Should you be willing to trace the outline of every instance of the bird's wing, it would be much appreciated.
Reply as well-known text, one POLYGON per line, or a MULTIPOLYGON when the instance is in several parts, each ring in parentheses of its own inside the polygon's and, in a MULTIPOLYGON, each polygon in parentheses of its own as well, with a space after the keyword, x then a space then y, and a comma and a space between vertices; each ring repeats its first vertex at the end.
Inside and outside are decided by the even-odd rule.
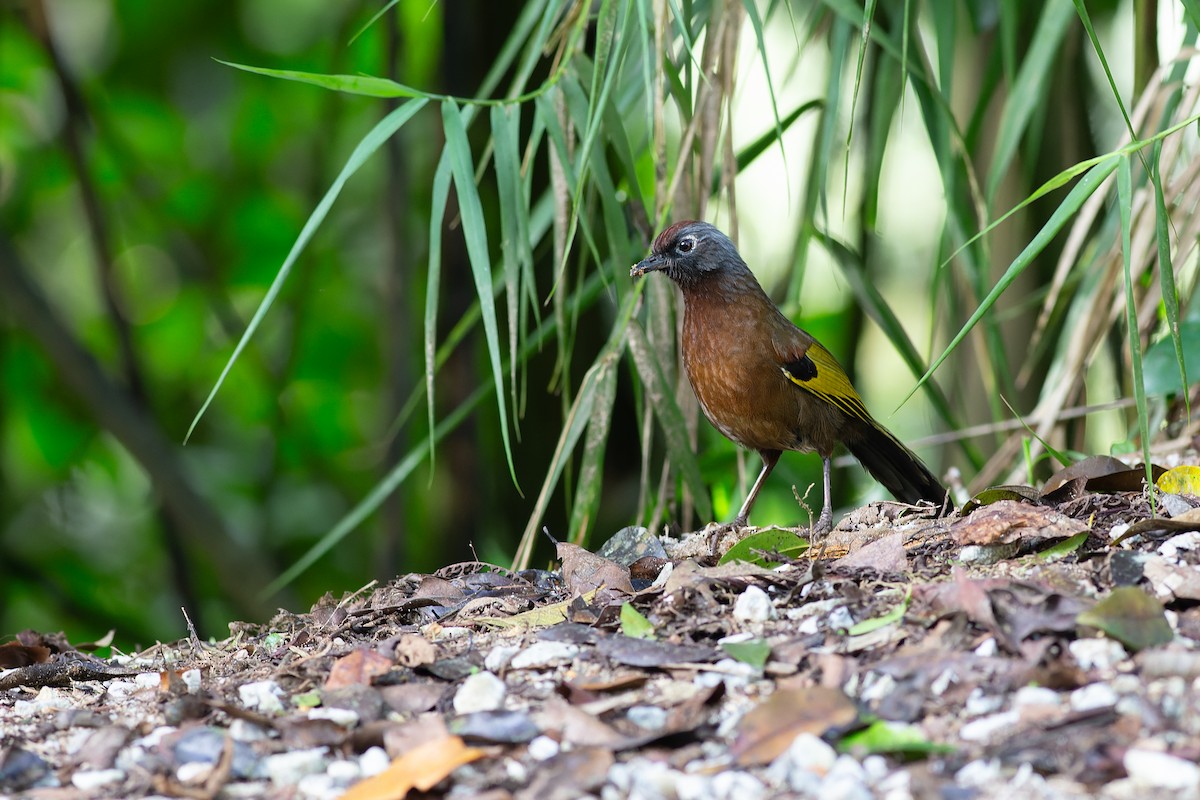
POLYGON ((851 417, 873 425, 873 420, 844 371, 830 352, 810 336, 797 330, 803 337, 791 337, 791 347, 780 348, 780 342, 776 341, 776 351, 780 358, 780 369, 787 378, 802 389, 818 397, 851 417))

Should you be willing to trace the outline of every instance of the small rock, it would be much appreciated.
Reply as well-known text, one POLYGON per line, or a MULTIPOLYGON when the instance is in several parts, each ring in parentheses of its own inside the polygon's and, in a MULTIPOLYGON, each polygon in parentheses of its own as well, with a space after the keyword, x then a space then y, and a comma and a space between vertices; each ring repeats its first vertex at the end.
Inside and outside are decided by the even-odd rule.
POLYGON ((141 688, 133 680, 127 679, 115 679, 107 683, 105 687, 105 692, 111 700, 122 700, 128 698, 141 688))
POLYGON ((459 714, 467 714, 482 711, 492 711, 501 708, 507 693, 505 682, 490 671, 482 671, 467 677, 462 683, 455 695, 453 701, 454 710, 459 714))
POLYGON ((322 747, 287 752, 269 756, 262 760, 262 772, 277 786, 295 785, 305 776, 324 772, 327 760, 327 749, 322 747))
POLYGON ((667 710, 655 706, 639 705, 630 708, 627 713, 627 720, 648 732, 655 732, 663 729, 667 721, 667 710))
POLYGON ((1012 705, 1015 708, 1042 706, 1058 706, 1062 702, 1059 693, 1049 688, 1037 686, 1023 686, 1013 694, 1012 705))
POLYGON ((91 770, 79 770, 72 775, 71 782, 75 787, 83 791, 93 790, 119 783, 125 779, 126 773, 119 769, 91 770))
POLYGON ((33 752, 14 745, 0 756, 0 792, 25 790, 40 784, 45 784, 48 776, 54 779, 54 786, 58 783, 52 772, 52 765, 33 752))
POLYGON ((202 684, 202 673, 200 669, 187 669, 181 674, 181 678, 188 692, 192 694, 196 694, 200 691, 202 684))
POLYGON ((846 754, 838 757, 821 784, 819 796, 824 800, 872 800, 872 793, 867 785, 865 773, 858 761, 846 754))
POLYGON ((486 669, 494 673, 500 672, 509 666, 511 660, 517 653, 521 652, 522 648, 514 645, 499 645, 492 648, 487 654, 484 659, 484 665, 486 669))
POLYGON ((328 720, 343 728, 350 729, 358 725, 360 718, 357 712, 346 708, 320 707, 309 709, 308 718, 315 720, 319 719, 328 720))
POLYGON ((757 778, 748 772, 737 770, 727 770, 718 773, 710 778, 711 796, 723 800, 758 800, 766 795, 766 786, 757 778))
POLYGON ((821 785, 821 780, 830 770, 837 759, 837 753, 828 743, 810 733, 801 733, 795 737, 787 749, 772 762, 767 769, 767 776, 773 783, 787 786, 794 792, 801 795, 816 795, 821 785))
POLYGON ((513 670, 526 669, 544 669, 572 661, 579 652, 579 646, 564 642, 538 641, 525 648, 511 659, 509 666, 513 670))
POLYGON ((368 777, 378 774, 386 770, 390 765, 391 761, 385 750, 381 747, 377 746, 372 746, 365 751, 358 759, 359 767, 363 776, 368 777))
POLYGON ((268 730, 262 726, 243 719, 234 719, 230 724, 228 731, 230 737, 236 741, 247 742, 247 743, 261 741, 267 739, 270 735, 268 730))
POLYGON ((1121 644, 1112 639, 1098 638, 1076 639, 1068 644, 1068 648, 1081 669, 1107 671, 1114 669, 1116 664, 1127 658, 1127 653, 1121 644))
MULTIPOLYGON (((970 692, 964 703, 964 714, 969 717, 976 717, 996 712, 1002 708, 1005 700, 1003 696, 989 691, 985 691, 982 687, 977 687, 970 692)), ((1014 705, 1017 703, 1014 697, 1014 705)))
POLYGON ((1019 711, 1007 711, 979 718, 963 725, 959 732, 959 738, 966 741, 985 742, 990 740, 998 733, 1010 728, 1018 723, 1020 719, 1019 711))
POLYGON ((296 795, 303 800, 334 800, 344 794, 346 787, 337 785, 335 781, 328 775, 324 773, 316 773, 302 776, 296 783, 296 795))
POLYGON ((175 771, 176 778, 181 783, 191 786, 195 786, 203 784, 207 778, 211 775, 214 765, 210 763, 196 761, 194 762, 187 762, 179 765, 175 771))
POLYGON ((847 606, 843 605, 832 610, 826 619, 826 622, 829 629, 836 631, 848 630, 854 626, 855 622, 847 606))
POLYGON ((989 658, 997 656, 999 652, 998 643, 994 637, 988 637, 979 645, 973 651, 975 655, 984 658, 989 658))
POLYGON ((326 774, 332 779, 335 784, 344 788, 363 777, 361 768, 358 762, 346 759, 339 759, 330 763, 326 769, 326 774))
POLYGON ((256 709, 265 713, 282 713, 283 709, 282 699, 286 696, 282 688, 275 682, 271 680, 266 680, 243 684, 238 687, 239 698, 248 709, 256 709))
POLYGON ((1111 686, 1106 683, 1098 682, 1078 688, 1070 693, 1070 705, 1073 710, 1079 712, 1102 708, 1110 708, 1115 706, 1119 699, 1117 694, 1111 686))
POLYGON ((133 677, 134 684, 139 688, 146 689, 158 689, 162 681, 162 677, 157 673, 141 673, 133 677))
POLYGON ((530 757, 538 761, 544 761, 557 755, 560 751, 560 744, 554 739, 548 736, 543 735, 539 735, 529 742, 527 747, 530 757))
POLYGON ((869 672, 864 678, 857 698, 864 703, 869 703, 880 701, 889 696, 896 690, 897 682, 891 675, 880 672, 869 672))
POLYGON ((1195 792, 1200 790, 1200 766, 1184 759, 1165 753, 1142 749, 1132 748, 1126 751, 1123 762, 1129 777, 1135 782, 1143 786, 1179 792, 1195 792))
POLYGON ((752 584, 745 589, 736 599, 732 613, 735 620, 748 623, 761 623, 775 617, 775 610, 769 595, 761 588, 752 584))
POLYGON ((1192 505, 1188 501, 1178 494, 1164 493, 1159 495, 1160 508, 1168 516, 1173 518, 1192 510, 1192 505))
POLYGON ((985 760, 979 759, 965 764, 955 775, 955 781, 960 787, 978 788, 994 787, 1002 778, 1001 764, 997 759, 985 760))

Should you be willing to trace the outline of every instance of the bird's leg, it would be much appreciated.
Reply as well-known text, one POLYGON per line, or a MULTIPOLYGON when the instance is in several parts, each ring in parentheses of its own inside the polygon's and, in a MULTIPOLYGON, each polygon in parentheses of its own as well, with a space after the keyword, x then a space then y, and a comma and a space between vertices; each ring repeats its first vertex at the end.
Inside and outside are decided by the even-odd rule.
POLYGON ((831 455, 822 455, 823 469, 823 480, 824 498, 823 507, 813 531, 813 535, 825 535, 832 531, 831 484, 831 455))
POLYGON ((732 524, 734 530, 744 528, 748 523, 748 516, 760 490, 769 475, 777 463, 781 455, 780 451, 761 451, 760 455, 763 461, 763 467, 732 524))

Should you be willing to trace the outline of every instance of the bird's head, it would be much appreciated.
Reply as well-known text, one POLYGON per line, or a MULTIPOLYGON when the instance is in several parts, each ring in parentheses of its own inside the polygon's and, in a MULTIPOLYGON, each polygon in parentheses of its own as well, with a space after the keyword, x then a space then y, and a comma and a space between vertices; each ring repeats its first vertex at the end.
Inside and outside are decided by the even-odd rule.
POLYGON ((677 284, 685 290, 703 282, 707 279, 723 275, 738 276, 749 273, 748 268, 730 239, 707 221, 679 221, 661 232, 654 242, 651 254, 631 268, 630 277, 637 277, 653 271, 663 271, 677 284))

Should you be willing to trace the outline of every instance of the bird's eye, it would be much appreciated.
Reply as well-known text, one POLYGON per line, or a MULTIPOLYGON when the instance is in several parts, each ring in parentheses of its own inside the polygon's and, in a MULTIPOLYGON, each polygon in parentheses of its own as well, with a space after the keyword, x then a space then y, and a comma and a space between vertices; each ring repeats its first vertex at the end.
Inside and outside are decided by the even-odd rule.
POLYGON ((680 253, 685 254, 690 252, 694 249, 695 241, 690 237, 685 237, 677 244, 677 249, 680 253))

